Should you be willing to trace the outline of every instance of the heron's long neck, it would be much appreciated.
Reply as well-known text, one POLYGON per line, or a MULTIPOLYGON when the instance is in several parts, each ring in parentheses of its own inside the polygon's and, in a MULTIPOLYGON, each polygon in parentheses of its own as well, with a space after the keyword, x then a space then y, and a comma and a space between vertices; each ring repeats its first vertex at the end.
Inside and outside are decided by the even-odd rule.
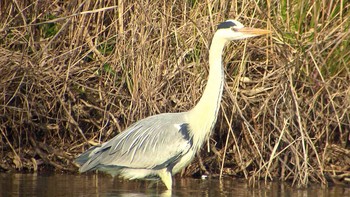
POLYGON ((192 129, 195 134, 197 143, 203 143, 205 139, 210 133, 214 126, 216 121, 222 95, 224 80, 224 73, 222 63, 222 54, 225 44, 225 40, 221 39, 217 36, 214 35, 210 49, 209 54, 209 61, 210 69, 209 74, 208 81, 203 94, 200 100, 197 104, 193 109, 189 111, 190 123, 192 129))

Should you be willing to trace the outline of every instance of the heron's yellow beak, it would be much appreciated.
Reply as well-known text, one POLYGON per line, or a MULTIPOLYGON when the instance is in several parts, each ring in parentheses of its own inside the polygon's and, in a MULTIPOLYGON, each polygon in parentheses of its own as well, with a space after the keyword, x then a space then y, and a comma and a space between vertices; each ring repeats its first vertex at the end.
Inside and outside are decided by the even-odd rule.
POLYGON ((263 29, 254 28, 246 27, 242 27, 244 28, 240 28, 235 31, 240 32, 244 34, 256 35, 255 36, 268 34, 272 33, 272 31, 263 29))

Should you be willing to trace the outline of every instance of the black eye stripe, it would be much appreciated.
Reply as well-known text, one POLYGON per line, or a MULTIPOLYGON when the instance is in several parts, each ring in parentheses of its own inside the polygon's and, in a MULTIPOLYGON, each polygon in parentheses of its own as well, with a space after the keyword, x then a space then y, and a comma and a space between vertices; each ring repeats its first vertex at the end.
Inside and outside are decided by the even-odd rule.
POLYGON ((236 26, 236 24, 234 22, 230 21, 227 21, 223 22, 218 25, 218 29, 222 29, 229 28, 236 26))

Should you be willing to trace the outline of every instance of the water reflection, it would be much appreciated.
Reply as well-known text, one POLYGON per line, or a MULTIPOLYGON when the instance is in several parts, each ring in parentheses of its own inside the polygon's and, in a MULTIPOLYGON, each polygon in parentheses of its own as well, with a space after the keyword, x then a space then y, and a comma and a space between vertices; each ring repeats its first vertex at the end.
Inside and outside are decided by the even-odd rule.
POLYGON ((318 185, 314 185, 307 189, 296 189, 291 187, 286 184, 276 183, 261 183, 253 188, 248 186, 246 180, 235 180, 228 178, 221 181, 217 179, 208 179, 204 180, 185 178, 179 178, 175 180, 173 191, 167 191, 161 182, 150 187, 150 182, 138 181, 127 181, 119 179, 113 179, 109 176, 105 175, 84 174, 80 175, 68 174, 16 174, 2 173, 0 176, 0 192, 1 196, 92 196, 96 197, 105 196, 126 196, 130 197, 161 196, 236 196, 263 197, 277 196, 286 197, 296 197, 313 196, 317 197, 334 196, 350 196, 350 188, 342 187, 329 187, 323 188, 318 185))

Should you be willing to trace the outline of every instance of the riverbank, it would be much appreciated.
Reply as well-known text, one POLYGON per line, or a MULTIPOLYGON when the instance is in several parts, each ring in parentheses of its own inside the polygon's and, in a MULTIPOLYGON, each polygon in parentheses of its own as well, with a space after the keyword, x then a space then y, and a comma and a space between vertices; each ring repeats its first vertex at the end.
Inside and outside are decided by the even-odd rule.
POLYGON ((207 79, 208 69, 208 48, 217 24, 229 18, 237 19, 247 26, 265 28, 274 31, 272 35, 251 40, 233 43, 228 46, 224 57, 226 80, 218 121, 209 142, 194 161, 182 172, 182 176, 199 176, 206 173, 239 177, 254 180, 260 179, 290 181, 299 186, 305 186, 312 182, 325 183, 329 180, 349 184, 350 142, 350 88, 349 5, 346 1, 318 2, 312 3, 306 0, 265 2, 252 1, 243 3, 236 1, 205 3, 184 0, 166 4, 161 1, 121 1, 73 2, 51 1, 1 2, 0 28, 0 90, 0 127, 1 133, 0 170, 5 171, 37 171, 43 169, 76 172, 78 167, 73 163, 74 158, 89 147, 108 140, 139 119, 159 113, 191 110, 200 97, 207 79))

